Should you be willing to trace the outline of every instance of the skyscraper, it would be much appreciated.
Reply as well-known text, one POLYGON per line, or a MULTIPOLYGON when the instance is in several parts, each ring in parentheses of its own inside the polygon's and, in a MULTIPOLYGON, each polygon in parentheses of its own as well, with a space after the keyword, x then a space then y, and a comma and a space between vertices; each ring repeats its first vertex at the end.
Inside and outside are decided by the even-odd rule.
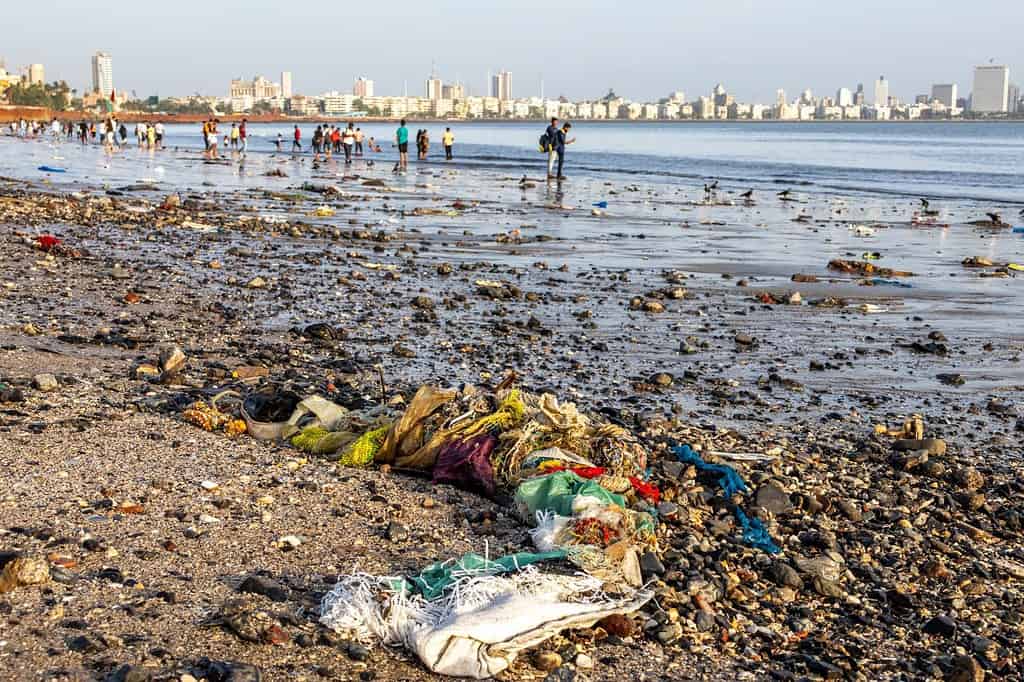
POLYGON ((874 101, 873 103, 875 107, 887 107, 889 102, 889 84, 883 75, 875 82, 874 101))
POLYGON ((491 78, 491 96, 497 98, 501 101, 510 101, 513 99, 512 94, 512 72, 502 71, 491 78))
POLYGON ((284 99, 289 99, 293 96, 292 79, 292 73, 289 71, 282 71, 280 76, 281 84, 281 97, 284 99))
POLYGON ((101 51, 95 53, 92 59, 92 73, 93 91, 109 97, 114 87, 112 72, 112 58, 110 54, 101 51))
POLYGON ((936 84, 932 86, 931 97, 933 101, 937 101, 949 108, 955 107, 958 95, 958 88, 956 84, 936 84))
POLYGON ((857 89, 854 95, 854 106, 862 106, 866 103, 865 100, 866 96, 865 93, 864 86, 862 83, 858 85, 857 89))
POLYGON ((441 80, 433 75, 425 81, 425 95, 427 99, 434 101, 442 99, 443 84, 441 80))
POLYGON ((971 102, 971 111, 986 113, 1006 113, 1008 108, 1009 70, 1006 66, 987 65, 976 67, 974 77, 974 85, 971 102))
POLYGON ((844 87, 837 90, 836 101, 837 105, 841 107, 847 107, 852 106, 854 102, 853 95, 849 88, 844 87))
POLYGON ((360 77, 354 82, 353 93, 356 97, 374 97, 374 81, 364 77, 360 77))
POLYGON ((1017 84, 1011 83, 1008 89, 1008 105, 1007 107, 1008 113, 1018 113, 1021 111, 1020 106, 1020 88, 1017 84))
POLYGON ((28 72, 27 77, 29 85, 42 84, 45 82, 45 75, 44 66, 41 64, 31 64, 28 68, 28 72))

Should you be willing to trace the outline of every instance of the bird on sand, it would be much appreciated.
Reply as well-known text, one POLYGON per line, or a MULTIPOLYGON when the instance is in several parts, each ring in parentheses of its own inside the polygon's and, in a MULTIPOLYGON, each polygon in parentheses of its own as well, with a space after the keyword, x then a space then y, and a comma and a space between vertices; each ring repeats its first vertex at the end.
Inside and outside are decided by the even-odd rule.
POLYGON ((922 198, 919 200, 921 205, 922 209, 927 210, 928 210, 930 203, 926 198, 922 198))
POLYGON ((985 215, 989 217, 992 222, 997 225, 1002 224, 1002 220, 1000 214, 996 212, 990 212, 985 215))
POLYGON ((789 198, 791 191, 787 189, 778 193, 777 196, 784 199, 789 198))
POLYGON ((739 198, 747 199, 751 199, 753 195, 753 190, 751 189, 739 195, 741 197, 739 198))

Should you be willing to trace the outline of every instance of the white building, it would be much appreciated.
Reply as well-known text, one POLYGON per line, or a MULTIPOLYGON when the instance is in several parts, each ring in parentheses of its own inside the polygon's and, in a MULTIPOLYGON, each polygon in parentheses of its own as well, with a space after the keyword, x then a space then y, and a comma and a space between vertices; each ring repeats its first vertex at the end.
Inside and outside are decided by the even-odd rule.
POLYGON ((933 84, 931 94, 931 100, 940 102, 947 108, 951 108, 956 106, 958 91, 957 84, 933 84))
POLYGON ((289 71, 282 71, 280 78, 280 97, 287 99, 291 98, 293 93, 292 80, 292 73, 289 71))
POLYGON ((889 101, 889 84, 883 75, 875 82, 874 97, 874 101, 873 102, 876 108, 881 107, 888 107, 889 101))
POLYGON ((31 64, 28 68, 27 76, 28 84, 30 85, 41 84, 45 83, 45 72, 43 64, 31 64))
POLYGON ((432 101, 441 99, 443 92, 443 84, 441 79, 440 79, 433 76, 425 81, 425 96, 427 99, 432 101))
POLYGON ((507 71, 502 71, 492 77, 491 82, 491 90, 490 95, 502 101, 510 101, 513 99, 512 94, 512 73, 507 71))
POLYGON ((971 111, 983 113, 1005 113, 1008 109, 1009 69, 1005 66, 988 65, 976 67, 974 77, 974 85, 971 102, 971 111))
POLYGON ((92 58, 92 74, 93 92, 97 92, 109 97, 114 88, 112 73, 112 58, 110 54, 103 52, 97 52, 92 58))
POLYGON ((323 110, 325 114, 331 115, 348 114, 355 110, 354 104, 355 96, 351 94, 343 94, 335 91, 322 94, 320 98, 323 104, 323 110))
POLYGON ((516 118, 528 118, 530 114, 530 105, 528 101, 524 100, 519 100, 513 103, 513 116, 516 118))
POLYGON ((836 101, 836 105, 840 107, 848 107, 853 105, 854 100, 852 91, 848 88, 839 88, 837 92, 836 101))
POLYGON ((353 89, 353 93, 356 97, 363 98, 374 97, 374 81, 364 77, 360 77, 355 80, 353 89))

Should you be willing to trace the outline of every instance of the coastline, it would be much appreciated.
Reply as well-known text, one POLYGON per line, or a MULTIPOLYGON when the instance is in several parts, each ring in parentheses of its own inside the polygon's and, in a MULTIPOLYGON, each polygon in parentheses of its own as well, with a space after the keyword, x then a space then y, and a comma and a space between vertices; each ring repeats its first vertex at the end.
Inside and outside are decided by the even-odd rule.
MULTIPOLYGON (((610 625, 567 632, 518 660, 506 679, 545 679, 547 661, 558 660, 555 674, 600 680, 800 677, 959 679, 1020 674, 1021 575, 1020 351, 1024 339, 1004 321, 1018 316, 1019 284, 1003 266, 1019 249, 1007 232, 970 225, 977 209, 952 200, 941 209, 951 228, 913 226, 910 207, 884 197, 804 197, 792 205, 764 192, 753 205, 647 179, 578 176, 563 185, 488 170, 412 163, 409 176, 393 175, 385 165, 313 163, 283 154, 210 165, 193 152, 154 157, 166 174, 113 184, 90 175, 66 184, 38 172, 0 181, 0 380, 22 397, 4 408, 0 446, 4 547, 50 562, 48 592, 21 586, 3 597, 17 616, 5 632, 8 671, 19 677, 158 673, 174 679, 199 666, 198 654, 254 666, 269 678, 434 679, 415 659, 383 647, 357 645, 318 624, 322 595, 351 570, 403 576, 467 551, 506 553, 534 549, 528 527, 503 500, 383 468, 350 468, 280 443, 205 431, 183 420, 183 407, 228 388, 243 392, 283 386, 361 410, 366 404, 407 405, 420 384, 495 386, 513 370, 523 390, 549 393, 632 432, 650 451, 650 480, 664 491, 656 553, 643 566, 658 599, 618 630, 610 625), (695 443, 740 470, 751 491, 725 499, 714 477, 670 459, 667 438, 695 443), (746 544, 732 510, 739 505, 761 521, 784 551, 773 556, 746 544), (251 636, 226 605, 242 599, 249 618, 275 623, 274 644, 251 636), (917 274, 910 276, 830 267, 836 259, 917 274), (982 239, 996 264, 965 268, 982 239), (163 371, 162 355, 173 346, 185 356, 179 371, 163 371), (249 575, 268 580, 280 591, 240 589, 249 575), (928 444, 901 429, 920 413, 928 444), (37 237, 52 232, 65 248, 42 252, 37 237), (593 211, 597 195, 610 197, 609 208, 593 211)), ((90 147, 74 151, 85 168, 132 162, 90 147)))

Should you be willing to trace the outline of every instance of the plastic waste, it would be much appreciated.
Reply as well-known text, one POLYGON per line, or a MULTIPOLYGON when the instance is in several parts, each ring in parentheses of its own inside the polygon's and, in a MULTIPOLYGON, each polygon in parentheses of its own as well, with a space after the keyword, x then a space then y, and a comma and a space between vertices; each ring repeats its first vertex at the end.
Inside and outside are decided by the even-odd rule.
POLYGON ((608 205, 608 201, 600 201, 592 204, 592 206, 598 208, 603 209, 607 209, 608 205))
POLYGON ((67 169, 45 165, 41 165, 43 166, 39 166, 37 170, 44 172, 51 173, 65 173, 67 169))
POLYGON ((893 286, 903 288, 912 288, 911 284, 903 282, 897 280, 880 278, 876 277, 869 280, 872 285, 876 285, 893 286))

